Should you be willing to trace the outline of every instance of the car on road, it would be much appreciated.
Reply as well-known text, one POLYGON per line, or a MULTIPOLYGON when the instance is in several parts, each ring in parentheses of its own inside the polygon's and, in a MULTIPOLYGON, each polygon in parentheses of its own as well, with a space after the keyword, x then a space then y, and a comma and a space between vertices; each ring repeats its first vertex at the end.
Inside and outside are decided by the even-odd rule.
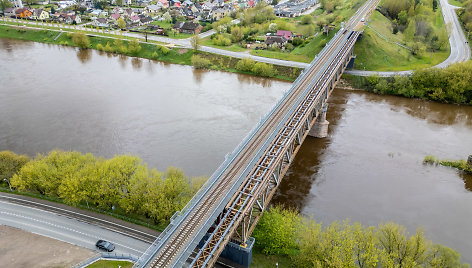
POLYGON ((361 22, 365 22, 365 18, 363 18, 362 17, 361 22))
POLYGON ((103 240, 98 240, 96 243, 96 247, 102 250, 109 251, 107 252, 112 252, 115 248, 115 246, 111 243, 107 241, 103 240))

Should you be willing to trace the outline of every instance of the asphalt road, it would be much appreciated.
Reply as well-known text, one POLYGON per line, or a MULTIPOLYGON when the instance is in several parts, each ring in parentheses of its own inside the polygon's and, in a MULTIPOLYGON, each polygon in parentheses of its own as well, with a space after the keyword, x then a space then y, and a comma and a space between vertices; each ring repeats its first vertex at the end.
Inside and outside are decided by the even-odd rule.
POLYGON ((150 244, 134 238, 94 225, 71 218, 42 210, 0 200, 0 225, 5 225, 15 227, 23 230, 41 235, 66 242, 89 249, 96 250, 95 244, 97 240, 102 239, 112 242, 116 247, 114 253, 118 254, 131 255, 137 258, 148 248, 150 244))
MULTIPOLYGON (((445 23, 450 28, 449 37, 449 41, 451 49, 451 53, 447 59, 434 67, 444 68, 454 63, 466 61, 470 59, 471 55, 470 46, 465 42, 467 41, 456 14, 455 11, 458 7, 449 4, 447 0, 440 0, 440 3, 442 10, 445 23)), ((412 73, 412 71, 386 72, 367 71, 355 70, 349 70, 344 73, 360 76, 367 76, 376 74, 383 77, 392 77, 398 75, 408 75, 412 73)))

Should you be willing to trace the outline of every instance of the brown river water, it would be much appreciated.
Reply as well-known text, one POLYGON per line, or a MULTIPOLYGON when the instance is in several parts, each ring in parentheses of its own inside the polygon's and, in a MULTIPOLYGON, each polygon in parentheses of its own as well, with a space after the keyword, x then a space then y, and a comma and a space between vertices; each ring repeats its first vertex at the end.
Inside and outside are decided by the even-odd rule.
MULTIPOLYGON (((72 48, 28 42, 0 39, 0 149, 33 155, 55 149, 76 150, 110 158, 116 154, 132 154, 140 156, 150 167, 162 170, 171 165, 180 167, 190 176, 210 176, 224 158, 260 120, 291 85, 287 82, 217 71, 198 71, 190 67, 100 53, 96 51, 83 51, 72 48)), ((425 155, 433 155, 440 158, 463 159, 472 153, 472 107, 450 105, 337 89, 331 95, 327 118, 330 122, 329 137, 322 139, 307 138, 282 183, 274 202, 296 207, 304 214, 324 223, 348 219, 370 225, 393 221, 403 225, 412 233, 421 225, 429 239, 459 250, 465 261, 472 262, 472 178, 450 168, 425 166, 421 163, 425 155)))

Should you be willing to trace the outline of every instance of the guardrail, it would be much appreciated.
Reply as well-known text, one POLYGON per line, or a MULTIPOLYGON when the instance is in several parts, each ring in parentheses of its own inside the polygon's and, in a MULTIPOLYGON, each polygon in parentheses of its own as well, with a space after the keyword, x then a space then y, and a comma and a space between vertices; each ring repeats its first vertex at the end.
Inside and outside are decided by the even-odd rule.
POLYGON ((72 266, 70 267, 73 268, 84 268, 97 261, 102 259, 117 260, 126 260, 132 262, 136 262, 137 258, 129 254, 125 254, 107 253, 98 253, 93 256, 79 263, 72 266))

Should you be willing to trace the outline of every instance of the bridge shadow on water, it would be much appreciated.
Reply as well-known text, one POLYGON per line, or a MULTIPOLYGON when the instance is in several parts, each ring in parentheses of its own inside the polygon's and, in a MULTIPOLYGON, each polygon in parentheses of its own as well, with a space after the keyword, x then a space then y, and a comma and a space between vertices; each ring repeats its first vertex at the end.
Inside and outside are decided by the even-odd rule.
POLYGON ((317 184, 322 183, 316 179, 323 160, 324 153, 331 143, 333 135, 338 129, 338 122, 342 117, 345 110, 345 105, 347 104, 349 91, 339 89, 335 89, 329 99, 327 115, 327 119, 330 123, 328 133, 328 137, 321 139, 311 137, 307 137, 289 168, 276 193, 271 204, 279 204, 300 210, 309 199, 308 196, 312 187, 313 183, 317 184))

